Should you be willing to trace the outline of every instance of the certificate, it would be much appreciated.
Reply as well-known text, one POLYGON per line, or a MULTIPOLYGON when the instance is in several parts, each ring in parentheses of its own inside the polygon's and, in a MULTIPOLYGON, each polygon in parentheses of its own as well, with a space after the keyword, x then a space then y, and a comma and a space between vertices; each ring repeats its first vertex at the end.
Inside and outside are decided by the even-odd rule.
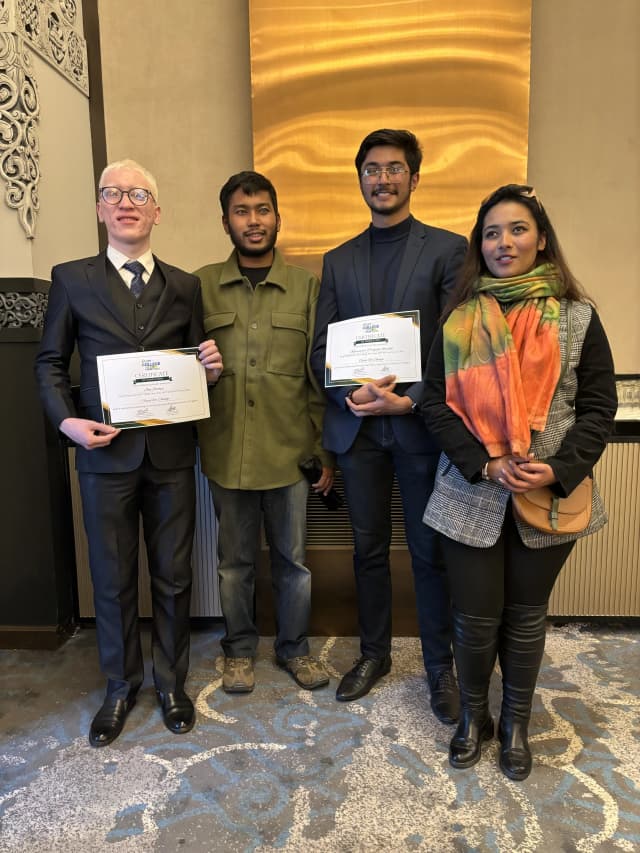
POLYGON ((101 356, 97 357, 100 396, 104 423, 123 429, 163 425, 207 418, 210 413, 205 369, 198 359, 198 347, 149 351, 101 356))
POLYGON ((364 384, 368 381, 395 374, 397 383, 414 382, 422 379, 420 339, 420 319, 418 310, 364 316, 330 324, 327 331, 325 374, 325 387, 364 384))

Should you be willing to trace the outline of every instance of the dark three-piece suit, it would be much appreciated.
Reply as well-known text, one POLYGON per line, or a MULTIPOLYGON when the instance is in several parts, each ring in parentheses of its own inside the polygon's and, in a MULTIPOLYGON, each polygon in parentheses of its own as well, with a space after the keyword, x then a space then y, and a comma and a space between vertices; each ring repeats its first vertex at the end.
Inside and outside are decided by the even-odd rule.
MULTIPOLYGON (((195 443, 192 423, 123 430, 108 446, 89 450, 78 446, 76 454, 93 583, 100 663, 108 680, 107 695, 122 699, 135 694, 143 679, 143 664, 137 624, 139 519, 141 514, 150 570, 153 613, 152 647, 155 685, 162 693, 182 691, 188 668, 191 555, 195 517, 195 488, 194 481, 195 443)), ((44 409, 55 426, 71 416, 102 422, 96 356, 198 345, 204 339, 200 286, 197 277, 158 261, 140 299, 136 300, 104 252, 95 257, 54 266, 42 340, 35 364, 44 409), (76 404, 70 388, 69 361, 76 345, 80 359, 80 386, 76 404)))

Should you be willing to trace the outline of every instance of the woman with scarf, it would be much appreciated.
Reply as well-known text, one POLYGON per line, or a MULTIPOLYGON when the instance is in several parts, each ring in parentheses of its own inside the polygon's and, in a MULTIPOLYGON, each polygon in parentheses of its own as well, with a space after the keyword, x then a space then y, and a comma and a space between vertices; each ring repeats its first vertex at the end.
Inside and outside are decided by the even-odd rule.
POLYGON ((531 186, 509 185, 497 189, 480 207, 450 312, 434 342, 427 368, 422 415, 443 450, 434 487, 423 521, 440 532, 453 605, 454 651, 462 704, 461 718, 449 748, 449 763, 456 768, 472 767, 480 758, 482 743, 494 737, 494 724, 488 708, 488 685, 498 656, 502 673, 503 697, 498 731, 501 771, 512 780, 526 779, 533 764, 527 736, 534 690, 544 650, 547 605, 555 581, 578 537, 597 531, 607 520, 595 482, 590 523, 580 534, 546 533, 514 518, 512 496, 548 485, 557 496, 566 497, 591 471, 604 450, 618 404, 610 348, 598 315, 568 268, 549 218, 531 186))

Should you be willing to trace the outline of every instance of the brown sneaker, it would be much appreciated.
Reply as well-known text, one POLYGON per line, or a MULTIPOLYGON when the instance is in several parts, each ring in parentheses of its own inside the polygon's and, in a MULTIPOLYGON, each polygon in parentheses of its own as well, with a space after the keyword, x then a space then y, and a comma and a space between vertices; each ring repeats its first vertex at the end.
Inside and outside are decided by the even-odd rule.
POLYGON ((224 690, 228 693, 248 693, 253 691, 255 685, 254 666, 253 659, 249 657, 225 657, 222 684, 224 690))
POLYGON ((309 655, 295 657, 288 659, 276 658, 277 665, 287 670, 299 686, 308 690, 312 690, 329 684, 329 677, 323 666, 319 661, 309 655))

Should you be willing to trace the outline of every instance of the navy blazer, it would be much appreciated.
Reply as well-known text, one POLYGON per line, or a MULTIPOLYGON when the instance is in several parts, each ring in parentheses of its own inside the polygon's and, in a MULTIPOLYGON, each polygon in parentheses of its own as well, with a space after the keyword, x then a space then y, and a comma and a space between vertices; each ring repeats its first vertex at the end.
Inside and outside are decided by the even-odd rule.
MULTIPOLYGON (((445 230, 426 225, 412 218, 411 225, 393 296, 385 310, 389 312, 419 309, 420 317, 422 371, 426 368, 427 357, 449 294, 455 284, 457 273, 466 251, 467 241, 461 236, 445 230)), ((331 323, 371 314, 370 271, 370 238, 368 230, 327 253, 324 259, 311 364, 320 384, 324 387, 327 326, 331 323)), ((351 447, 362 424, 362 418, 354 417, 345 402, 349 387, 325 388, 329 401, 324 417, 323 445, 334 453, 344 453, 351 447)), ((428 432, 421 417, 413 415, 390 416, 395 438, 406 452, 437 452, 438 448, 428 432)), ((421 401, 423 382, 398 385, 394 391, 401 396, 408 395, 417 403, 421 401)))
MULTIPOLYGON (((154 309, 143 328, 136 324, 130 296, 108 277, 106 252, 95 257, 67 262, 54 267, 42 338, 35 365, 42 403, 56 429, 66 417, 80 417, 102 422, 96 356, 101 355, 199 345, 204 339, 202 303, 199 278, 154 258, 165 282, 154 309), (80 361, 80 388, 77 409, 72 397, 68 363, 77 344, 80 361)), ((135 470, 142 462, 146 446, 153 465, 161 469, 191 467, 195 462, 194 430, 191 423, 123 430, 109 446, 88 450, 77 447, 76 466, 80 472, 115 473, 135 470)))

